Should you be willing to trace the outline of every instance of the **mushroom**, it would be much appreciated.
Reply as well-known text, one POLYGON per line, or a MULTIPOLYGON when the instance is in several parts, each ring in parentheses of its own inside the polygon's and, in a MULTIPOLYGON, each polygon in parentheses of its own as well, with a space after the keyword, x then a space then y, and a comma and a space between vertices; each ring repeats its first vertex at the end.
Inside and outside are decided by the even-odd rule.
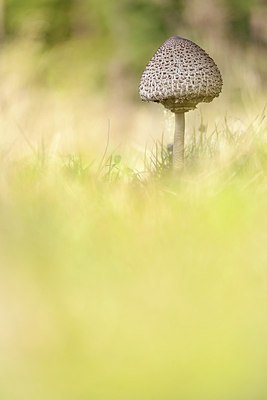
POLYGON ((177 36, 173 36, 163 43, 163 44, 156 52, 147 65, 142 75, 139 87, 140 98, 144 101, 151 101, 160 103, 166 108, 175 114, 175 128, 173 144, 173 170, 181 170, 184 165, 184 141, 185 119, 185 112, 195 109, 199 102, 211 102, 214 98, 219 96, 223 85, 221 74, 213 59, 200 47, 190 40, 177 36))

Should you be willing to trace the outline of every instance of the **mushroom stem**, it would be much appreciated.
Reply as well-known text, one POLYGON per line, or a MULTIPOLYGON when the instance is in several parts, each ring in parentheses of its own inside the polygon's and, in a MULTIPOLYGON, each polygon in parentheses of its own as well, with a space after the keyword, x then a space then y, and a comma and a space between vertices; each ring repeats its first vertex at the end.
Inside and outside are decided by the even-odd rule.
POLYGON ((185 117, 184 112, 175 113, 175 129, 173 147, 173 170, 179 170, 183 169, 184 163, 184 143, 185 121, 185 117))

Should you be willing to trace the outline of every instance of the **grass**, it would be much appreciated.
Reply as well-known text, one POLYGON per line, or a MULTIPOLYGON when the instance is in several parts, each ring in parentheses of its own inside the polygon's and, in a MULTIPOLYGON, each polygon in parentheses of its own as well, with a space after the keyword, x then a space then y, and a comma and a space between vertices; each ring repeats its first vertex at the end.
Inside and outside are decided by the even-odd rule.
MULTIPOLYGON (((171 175, 167 133, 160 124, 163 117, 156 105, 132 105, 120 100, 116 91, 106 99, 78 92, 90 76, 70 67, 64 57, 59 59, 60 68, 53 69, 47 55, 32 54, 28 45, 12 45, 4 51, 0 71, 0 181, 0 400, 143 400, 262 400, 267 398, 265 371, 267 364, 266 269, 267 201, 267 129, 263 75, 256 70, 256 63, 264 71, 265 58, 254 57, 254 52, 248 54, 244 63, 243 55, 225 47, 225 54, 216 49, 223 65, 225 91, 219 99, 195 112, 187 114, 186 169, 180 177, 171 175), (60 73, 63 91, 52 90, 60 73), (61 70, 68 70, 70 89, 61 70), (72 89, 77 77, 80 82, 77 93, 72 89), (152 135, 153 146, 144 145, 152 135), (53 76, 45 74, 47 68, 53 76), (133 145, 133 133, 137 146, 133 145)), ((51 57, 58 57, 56 48, 51 57)))
POLYGON ((107 154, 100 164, 83 155, 75 155, 51 157, 42 146, 31 156, 18 160, 2 158, 0 204, 1 321, 0 342, 0 396, 2 400, 33 399, 90 399, 94 400, 111 399, 263 399, 267 397, 265 380, 267 319, 266 314, 267 299, 266 295, 267 171, 266 121, 263 116, 239 134, 225 128, 223 137, 214 133, 192 141, 187 150, 187 169, 184 175, 176 179, 170 176, 164 145, 159 143, 152 154, 146 154, 145 173, 127 167, 121 156, 107 154))

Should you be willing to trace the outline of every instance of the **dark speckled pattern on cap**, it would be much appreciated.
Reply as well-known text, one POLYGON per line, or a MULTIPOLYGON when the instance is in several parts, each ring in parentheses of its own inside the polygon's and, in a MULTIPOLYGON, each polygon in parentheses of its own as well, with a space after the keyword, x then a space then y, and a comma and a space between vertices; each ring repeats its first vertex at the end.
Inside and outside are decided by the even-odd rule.
POLYGON ((201 48, 190 40, 182 38, 178 36, 174 36, 169 39, 159 48, 146 67, 142 75, 139 88, 140 97, 144 101, 152 101, 161 103, 167 108, 174 112, 184 112, 195 108, 198 103, 203 102, 209 102, 219 95, 222 89, 222 78, 219 69, 211 57, 201 48))

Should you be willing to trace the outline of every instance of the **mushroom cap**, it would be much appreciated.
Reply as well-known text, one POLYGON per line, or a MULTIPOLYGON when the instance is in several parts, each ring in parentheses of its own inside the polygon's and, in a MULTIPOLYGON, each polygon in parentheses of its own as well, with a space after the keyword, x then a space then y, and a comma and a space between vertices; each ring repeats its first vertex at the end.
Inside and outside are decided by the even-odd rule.
POLYGON ((139 89, 140 96, 143 101, 151 101, 160 103, 173 112, 185 112, 195 108, 198 103, 203 102, 210 102, 216 97, 218 97, 222 89, 222 76, 217 66, 212 58, 200 47, 192 41, 177 36, 173 36, 163 43, 146 66, 141 78, 139 89))

